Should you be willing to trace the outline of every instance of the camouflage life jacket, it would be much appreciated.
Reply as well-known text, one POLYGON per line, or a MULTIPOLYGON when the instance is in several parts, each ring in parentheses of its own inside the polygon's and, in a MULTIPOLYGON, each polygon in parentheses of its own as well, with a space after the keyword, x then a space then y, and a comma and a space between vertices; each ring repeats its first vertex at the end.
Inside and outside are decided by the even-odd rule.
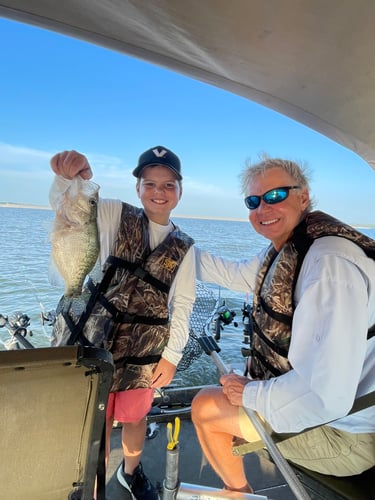
POLYGON ((149 387, 153 371, 169 339, 168 293, 182 260, 193 243, 192 239, 177 228, 170 232, 163 242, 151 252, 149 243, 148 221, 142 210, 123 203, 122 218, 116 242, 113 249, 113 255, 119 265, 116 271, 106 297, 110 311, 114 306, 116 326, 114 330, 113 342, 111 348, 115 365, 115 373, 112 391, 149 387))
POLYGON ((84 314, 75 323, 68 314, 59 314, 58 321, 55 327, 56 333, 53 345, 76 344, 102 347, 112 352, 115 368, 111 392, 123 390, 149 387, 153 371, 169 339, 169 330, 168 297, 170 288, 180 265, 187 252, 194 242, 191 238, 176 227, 167 236, 161 244, 151 251, 149 243, 148 220, 142 209, 123 203, 120 224, 112 252, 105 263, 101 282, 94 284, 90 279, 87 285, 90 294, 84 314))
MULTIPOLYGON (((315 239, 326 236, 336 236, 345 238, 359 245, 369 257, 375 259, 375 241, 351 227, 320 211, 315 211, 308 214, 305 218, 295 229, 292 237, 278 253, 271 244, 268 250, 259 272, 255 289, 251 319, 253 328, 251 346, 250 375, 255 378, 266 379, 278 376, 290 370, 291 366, 288 360, 288 354, 291 337, 291 329, 295 307, 294 296, 296 284, 303 260, 308 250, 315 239)), ((375 333, 375 325, 368 331, 368 338, 372 337, 375 333)))

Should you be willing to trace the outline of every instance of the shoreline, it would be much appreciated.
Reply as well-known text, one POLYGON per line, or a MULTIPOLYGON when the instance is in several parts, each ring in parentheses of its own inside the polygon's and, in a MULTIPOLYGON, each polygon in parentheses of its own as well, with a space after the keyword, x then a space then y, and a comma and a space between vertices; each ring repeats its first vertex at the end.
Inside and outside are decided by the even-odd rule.
MULTIPOLYGON (((227 218, 221 217, 188 215, 178 214, 173 214, 172 219, 175 218, 197 219, 200 220, 220 220, 229 221, 244 222, 248 222, 248 219, 244 218, 234 218, 229 217, 227 218)), ((52 210, 52 208, 48 206, 28 204, 17 203, 7 202, 0 202, 0 208, 6 208, 29 209, 52 210)))
MULTIPOLYGON (((173 214, 172 219, 175 218, 195 219, 200 220, 213 220, 233 222, 249 222, 247 218, 224 217, 204 216, 189 215, 177 214, 173 214)), ((29 209, 52 210, 51 206, 38 205, 17 203, 7 202, 0 202, 0 208, 6 208, 29 209)), ((360 229, 375 229, 375 225, 368 225, 354 224, 351 226, 360 229)))
POLYGON ((52 208, 48 206, 39 205, 27 204, 16 203, 8 202, 1 202, 0 204, 0 208, 4 208, 31 209, 50 210, 52 210, 52 208))

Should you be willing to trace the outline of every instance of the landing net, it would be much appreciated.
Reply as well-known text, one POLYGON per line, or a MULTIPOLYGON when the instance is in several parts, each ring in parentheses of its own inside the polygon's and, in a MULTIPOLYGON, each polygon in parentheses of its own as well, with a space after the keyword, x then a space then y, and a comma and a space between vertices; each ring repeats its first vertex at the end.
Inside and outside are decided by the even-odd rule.
POLYGON ((197 281, 196 284, 196 298, 190 320, 189 339, 183 351, 183 355, 177 367, 177 371, 184 371, 190 366, 193 361, 200 357, 203 351, 198 341, 198 337, 202 335, 207 329, 211 323, 219 304, 219 299, 215 298, 212 292, 201 282, 197 281))

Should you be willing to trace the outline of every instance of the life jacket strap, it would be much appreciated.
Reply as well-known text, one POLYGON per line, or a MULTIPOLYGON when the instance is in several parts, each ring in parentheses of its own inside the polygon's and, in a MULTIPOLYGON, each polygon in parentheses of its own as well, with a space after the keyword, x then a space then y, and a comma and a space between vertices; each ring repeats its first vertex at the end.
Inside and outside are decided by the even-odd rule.
POLYGON ((283 357, 283 358, 287 358, 288 356, 288 350, 278 345, 274 342, 269 339, 260 329, 255 320, 255 318, 253 318, 253 329, 256 333, 259 338, 271 349, 279 355, 283 357))
POLYGON ((138 324, 157 325, 155 326, 163 325, 167 325, 169 322, 169 317, 162 318, 146 316, 131 314, 124 312, 120 311, 110 302, 107 299, 103 294, 98 299, 99 303, 111 314, 114 322, 117 323, 138 324))
POLYGON ((280 322, 289 326, 293 325, 292 324, 292 316, 281 313, 274 310, 266 303, 262 296, 259 296, 260 302, 262 307, 266 312, 268 315, 280 322))
POLYGON ((83 334, 83 329, 96 303, 101 295, 105 293, 115 273, 116 267, 110 266, 99 283, 95 285, 89 277, 87 286, 91 294, 84 312, 75 325, 67 313, 62 314, 71 332, 71 334, 66 345, 74 345, 78 340, 83 345, 91 346, 93 345, 83 334))
POLYGON ((170 286, 159 280, 143 269, 138 263, 134 263, 111 255, 107 259, 107 263, 108 263, 118 268, 126 269, 139 278, 144 281, 150 284, 160 291, 165 293, 169 293, 170 286))
MULTIPOLYGON (((256 359, 275 377, 282 375, 282 372, 269 363, 265 357, 258 351, 254 349, 251 349, 251 356, 255 359, 256 359)), ((254 371, 253 367, 250 367, 250 374, 252 378, 257 378, 260 376, 254 371)))
POLYGON ((373 326, 369 328, 367 336, 367 340, 368 340, 375 336, 375 323, 373 326))
POLYGON ((125 356, 114 362, 115 368, 118 369, 123 367, 127 365, 127 364, 140 365, 145 365, 159 362, 160 358, 161 360, 161 355, 150 355, 141 357, 131 356, 125 356))

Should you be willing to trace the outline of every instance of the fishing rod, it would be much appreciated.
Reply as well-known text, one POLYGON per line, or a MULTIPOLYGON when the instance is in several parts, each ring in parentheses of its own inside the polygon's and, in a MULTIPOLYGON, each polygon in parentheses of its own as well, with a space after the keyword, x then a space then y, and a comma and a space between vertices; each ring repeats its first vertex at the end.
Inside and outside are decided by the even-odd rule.
MULTIPOLYGON (((230 325, 233 321, 236 314, 234 310, 231 310, 226 306, 224 301, 222 305, 216 309, 215 316, 213 322, 213 328, 215 333, 214 337, 216 341, 219 341, 221 336, 221 332, 224 328, 225 325, 230 325)), ((234 327, 238 326, 238 322, 234 322, 234 327)))
MULTIPOLYGON (((219 500, 223 499, 244 500, 267 500, 266 496, 253 493, 237 492, 199 485, 197 484, 184 483, 179 481, 179 442, 180 420, 178 416, 175 419, 175 429, 173 433, 173 427, 170 421, 167 425, 167 433, 168 441, 166 455, 166 473, 162 491, 162 500, 183 500, 202 499, 219 500)), ((226 307, 224 301, 220 307, 220 300, 216 300, 210 315, 206 319, 202 327, 203 334, 194 336, 199 344, 201 344, 200 340, 208 331, 213 330, 215 336, 222 330, 224 325, 229 325, 235 317, 235 313, 226 307)), ((215 344, 217 350, 220 350, 213 337, 210 337, 215 344)), ((201 346, 202 352, 206 352, 205 346, 201 346)), ((177 413, 181 415, 181 409, 177 413)))
MULTIPOLYGON (((291 467, 287 461, 282 455, 270 435, 263 426, 262 422, 256 412, 243 406, 243 409, 264 443, 266 446, 272 458, 287 482, 292 491, 298 500, 310 500, 310 496, 309 496, 291 467)), ((223 361, 219 355, 220 349, 212 336, 204 334, 199 337, 199 341, 205 353, 211 357, 221 375, 226 375, 232 372, 223 361)))
POLYGON ((32 331, 29 331, 28 328, 30 324, 30 319, 27 315, 20 312, 16 312, 12 317, 8 318, 8 316, 0 314, 0 328, 4 327, 8 327, 8 332, 11 337, 8 342, 5 343, 5 347, 9 350, 20 349, 20 345, 21 343, 25 349, 34 348, 34 347, 26 338, 27 333, 32 337, 32 331))
MULTIPOLYGON (((212 330, 216 340, 220 341, 221 333, 225 327, 233 323, 234 328, 239 325, 234 320, 236 313, 226 305, 225 300, 214 299, 202 285, 199 288, 199 297, 201 300, 200 309, 196 312, 197 320, 192 322, 192 327, 190 333, 190 337, 194 339, 194 349, 191 357, 190 352, 186 352, 190 362, 186 366, 190 366, 191 361, 203 354, 203 350, 200 345, 198 332, 206 331, 207 328, 212 330)), ((177 385, 171 385, 158 389, 156 389, 152 407, 147 416, 147 422, 162 422, 171 416, 178 415, 182 418, 188 418, 191 413, 191 402, 196 393, 205 386, 186 387, 182 388, 177 385)))
POLYGON ((50 326, 52 326, 56 318, 56 313, 54 310, 50 311, 47 311, 42 301, 39 296, 36 288, 33 282, 27 277, 24 269, 23 271, 24 275, 24 280, 30 288, 32 293, 38 304, 40 309, 40 318, 42 331, 44 336, 50 341, 51 337, 47 332, 44 326, 45 322, 50 326))
MULTIPOLYGON (((17 350, 22 348, 28 349, 32 349, 36 347, 26 338, 27 336, 32 337, 34 332, 29 328, 30 324, 30 317, 26 314, 20 311, 17 311, 10 316, 6 315, 0 314, 0 328, 7 328, 10 337, 6 342, 1 341, 1 342, 7 350, 17 350)), ((54 311, 49 312, 45 312, 40 316, 42 324, 46 323, 50 326, 52 326, 55 319, 54 311)))

